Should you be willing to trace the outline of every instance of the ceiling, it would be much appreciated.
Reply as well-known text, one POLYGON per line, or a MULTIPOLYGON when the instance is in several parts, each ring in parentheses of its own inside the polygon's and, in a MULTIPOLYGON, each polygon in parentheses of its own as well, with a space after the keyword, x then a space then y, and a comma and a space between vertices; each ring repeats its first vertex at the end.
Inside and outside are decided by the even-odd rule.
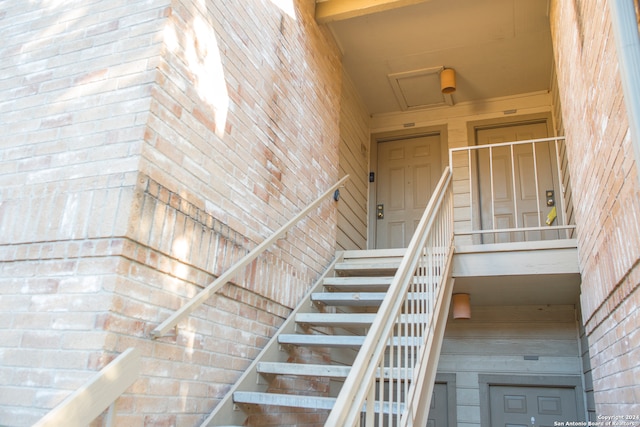
POLYGON ((547 0, 318 0, 316 8, 316 20, 328 24, 342 51, 344 65, 371 114, 437 107, 484 99, 549 90, 552 75, 553 59, 547 0), (443 95, 440 91, 439 73, 442 67, 456 69, 457 90, 451 95, 443 95))
POLYGON ((535 274, 516 276, 488 276, 455 278, 454 293, 467 293, 471 295, 474 305, 491 305, 495 306, 506 305, 574 305, 579 304, 580 287, 581 279, 579 274, 535 274))

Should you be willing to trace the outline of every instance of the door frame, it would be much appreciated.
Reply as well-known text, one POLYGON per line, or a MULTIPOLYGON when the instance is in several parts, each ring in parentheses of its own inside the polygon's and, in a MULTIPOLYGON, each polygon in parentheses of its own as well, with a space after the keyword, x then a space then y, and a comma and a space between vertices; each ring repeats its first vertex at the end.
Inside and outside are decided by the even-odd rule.
MULTIPOLYGON (((514 117, 502 117, 490 119, 471 121, 467 122, 467 128, 468 146, 477 146, 477 131, 489 128, 515 126, 541 122, 546 123, 548 137, 555 136, 555 128, 551 112, 543 112, 516 116, 514 117)), ((470 173, 474 178, 474 184, 472 190, 472 199, 477 202, 480 196, 479 187, 477 158, 474 154, 474 161, 472 161, 470 173)), ((472 206, 473 212, 473 223, 471 224, 472 230, 482 230, 480 206, 479 202, 472 206)), ((558 182, 557 170, 553 166, 555 159, 552 159, 552 172, 554 182, 558 182)), ((473 244, 477 244, 481 243, 481 235, 473 235, 473 244)), ((558 212, 559 216, 565 214, 558 212)))
POLYGON ((436 377, 434 383, 445 384, 447 392, 448 421, 448 427, 457 427, 457 387, 456 383, 457 375, 454 373, 436 373, 436 377))
POLYGON ((574 389, 576 398, 576 410, 578 415, 584 418, 576 421, 586 421, 588 416, 585 403, 586 397, 583 386, 582 377, 579 375, 556 376, 552 375, 540 375, 542 376, 524 375, 478 374, 480 403, 481 427, 491 427, 490 411, 489 388, 492 386, 513 386, 567 388, 574 389))
POLYGON ((398 139, 407 139, 421 136, 440 135, 441 157, 441 168, 440 175, 448 163, 448 148, 447 125, 438 125, 436 126, 430 126, 383 132, 371 134, 369 165, 369 171, 374 174, 374 182, 369 182, 368 202, 367 249, 376 249, 376 217, 378 168, 378 144, 398 139))

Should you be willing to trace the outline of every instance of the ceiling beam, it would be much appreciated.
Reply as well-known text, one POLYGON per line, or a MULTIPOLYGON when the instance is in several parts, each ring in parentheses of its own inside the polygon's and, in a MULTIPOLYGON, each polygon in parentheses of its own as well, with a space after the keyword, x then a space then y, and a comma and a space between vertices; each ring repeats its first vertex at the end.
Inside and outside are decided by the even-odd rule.
POLYGON ((324 23, 347 19, 374 13, 393 9, 424 2, 429 0, 325 0, 316 3, 316 20, 320 23, 324 23))

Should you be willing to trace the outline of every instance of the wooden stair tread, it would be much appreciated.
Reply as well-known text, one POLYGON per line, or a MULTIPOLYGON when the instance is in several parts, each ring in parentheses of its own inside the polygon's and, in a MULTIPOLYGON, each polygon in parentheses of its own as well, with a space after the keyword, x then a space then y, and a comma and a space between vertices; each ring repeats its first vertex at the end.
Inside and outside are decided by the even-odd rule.
MULTIPOLYGON (((351 370, 351 366, 339 365, 307 364, 303 363, 274 362, 260 362, 257 366, 257 371, 262 374, 267 375, 293 375, 317 377, 342 378, 346 378, 351 370)), ((389 378, 392 372, 395 379, 402 376, 397 371, 404 371, 405 368, 387 368, 384 368, 384 378, 389 378)), ((412 369, 409 368, 406 376, 410 378, 413 376, 412 369)), ((377 378, 380 379, 380 374, 378 371, 377 378)))
MULTIPOLYGON (((310 334, 281 334, 278 339, 280 344, 291 345, 315 347, 319 346, 332 347, 358 347, 362 345, 366 337, 357 335, 332 335, 310 334)), ((409 337, 396 337, 391 340, 395 346, 399 345, 403 346, 407 345, 415 347, 421 345, 421 338, 409 337)))
POLYGON ((270 362, 260 362, 257 366, 258 373, 272 375, 294 375, 318 377, 345 378, 351 369, 351 366, 337 365, 307 364, 301 363, 270 362))
POLYGON ((378 262, 372 261, 374 262, 344 262, 336 264, 335 269, 336 273, 340 275, 363 276, 378 276, 383 275, 385 276, 394 275, 398 268, 400 261, 392 261, 378 262))
MULTIPOLYGON (((266 405, 302 408, 310 409, 331 410, 336 402, 336 398, 331 397, 311 396, 258 392, 249 392, 237 391, 233 393, 233 399, 236 404, 243 404, 266 405)), ((383 402, 383 412, 389 414, 394 414, 401 413, 404 409, 404 404, 398 406, 397 403, 390 404, 387 402, 383 402)), ((375 404, 376 412, 381 404, 380 403, 376 401, 375 404)))
POLYGON ((372 276, 368 277, 348 276, 343 276, 341 277, 335 277, 327 278, 322 282, 325 288, 332 291, 367 291, 371 292, 380 291, 386 291, 393 280, 393 276, 372 276))
POLYGON ((294 395, 259 392, 246 392, 238 391, 233 394, 234 402, 242 404, 269 405, 290 407, 314 409, 324 409, 328 410, 332 409, 336 400, 335 398, 315 396, 294 395))
POLYGON ((338 306, 336 305, 349 306, 375 306, 380 305, 386 295, 386 292, 325 292, 321 293, 314 293, 311 297, 312 301, 329 305, 338 306))
MULTIPOLYGON (((379 306, 387 295, 386 292, 324 292, 314 293, 311 297, 311 301, 333 306, 379 306)), ((406 298, 411 301, 420 297, 424 297, 427 293, 409 293, 406 298)))
POLYGON ((319 326, 354 327, 367 326, 375 321, 376 314, 374 313, 301 313, 296 315, 295 319, 298 324, 309 324, 319 326))
POLYGON ((347 250, 343 252, 343 258, 346 259, 356 258, 356 259, 379 258, 402 258, 406 252, 406 248, 395 248, 393 249, 372 249, 356 250, 347 250))
POLYGON ((278 339, 280 344, 288 344, 292 345, 316 347, 320 346, 329 347, 360 347, 363 343, 365 338, 364 336, 350 335, 327 335, 295 334, 281 334, 278 339))

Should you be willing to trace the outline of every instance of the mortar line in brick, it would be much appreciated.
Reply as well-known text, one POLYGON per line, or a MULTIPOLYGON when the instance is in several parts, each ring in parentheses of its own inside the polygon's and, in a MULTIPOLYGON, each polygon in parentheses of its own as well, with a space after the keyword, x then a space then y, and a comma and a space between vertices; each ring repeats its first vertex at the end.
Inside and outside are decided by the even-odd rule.
POLYGON ((606 306, 620 288, 622 288, 632 274, 633 270, 636 268, 640 268, 640 259, 637 259, 634 264, 630 267, 622 278, 616 284, 608 294, 601 302, 587 319, 584 323, 586 329, 588 324, 589 326, 588 332, 589 334, 603 323, 606 319, 612 313, 621 305, 640 287, 640 283, 635 284, 620 301, 608 310, 607 316, 603 316, 599 319, 596 319, 596 324, 592 326, 589 323, 600 314, 601 310, 607 310, 606 306))

